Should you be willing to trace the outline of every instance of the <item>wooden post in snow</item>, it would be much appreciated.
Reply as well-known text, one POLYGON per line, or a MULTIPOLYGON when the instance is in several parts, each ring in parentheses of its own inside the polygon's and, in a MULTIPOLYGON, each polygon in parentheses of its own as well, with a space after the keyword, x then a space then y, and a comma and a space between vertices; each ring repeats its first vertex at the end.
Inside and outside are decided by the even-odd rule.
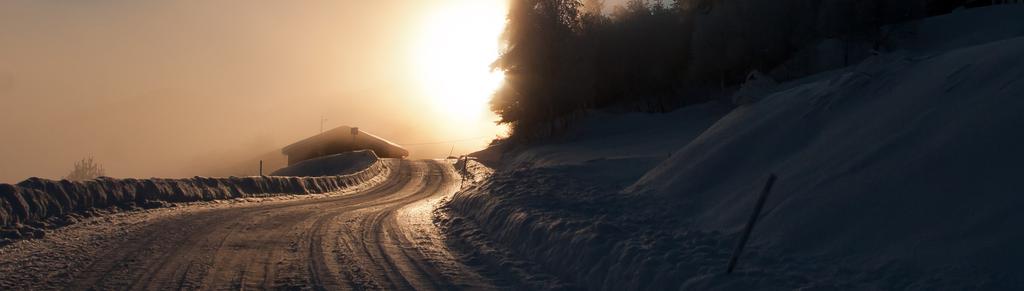
POLYGON ((458 159, 457 160, 457 164, 461 159, 463 163, 463 165, 462 169, 459 169, 461 179, 460 180, 460 185, 459 189, 462 190, 464 186, 464 182, 466 178, 465 164, 468 160, 465 160, 466 156, 462 156, 458 159))
POLYGON ((731 274, 737 265, 738 259, 742 252, 756 223, 767 197, 776 179, 775 175, 771 174, 758 199, 754 209, 747 223, 744 231, 739 241, 729 262, 726 274, 731 274))

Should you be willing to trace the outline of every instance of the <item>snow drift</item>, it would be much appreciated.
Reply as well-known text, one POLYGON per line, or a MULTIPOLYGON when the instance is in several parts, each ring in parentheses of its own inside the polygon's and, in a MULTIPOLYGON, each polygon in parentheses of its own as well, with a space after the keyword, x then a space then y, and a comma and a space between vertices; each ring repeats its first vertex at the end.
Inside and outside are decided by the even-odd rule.
POLYGON ((274 176, 297 176, 308 177, 323 176, 344 175, 353 173, 366 168, 372 164, 378 162, 378 156, 371 150, 361 150, 336 154, 303 161, 276 171, 271 174, 274 176))
POLYGON ((338 191, 363 183, 379 175, 386 175, 390 167, 384 162, 375 160, 362 170, 346 175, 315 177, 300 177, 266 176, 215 178, 199 177, 183 179, 126 179, 102 178, 85 181, 52 180, 31 178, 14 185, 0 183, 0 226, 7 227, 75 213, 83 213, 94 209, 142 207, 158 206, 166 202, 189 202, 252 197, 265 197, 282 195, 326 193, 338 191))
MULTIPOLYGON (((697 232, 657 234, 650 231, 652 226, 670 229, 679 229, 660 222, 672 222, 672 211, 659 211, 656 216, 635 213, 653 204, 615 193, 634 182, 648 170, 671 156, 673 151, 684 146, 729 111, 728 104, 714 102, 684 108, 667 114, 653 115, 635 113, 619 115, 593 113, 569 139, 506 154, 505 164, 486 179, 455 194, 447 206, 451 219, 445 222, 453 236, 472 245, 491 245, 490 241, 543 266, 540 272, 556 275, 561 279, 550 282, 534 282, 538 278, 519 278, 534 285, 561 288, 564 283, 588 289, 630 290, 656 287, 676 288, 686 274, 673 271, 671 267, 653 263, 650 258, 664 256, 665 248, 679 248, 663 261, 673 261, 696 250, 710 258, 722 258, 721 252, 711 253, 711 247, 722 241, 697 232), (650 240, 663 235, 702 248, 682 249, 681 245, 660 243, 652 249, 650 240)), ((496 258, 475 258, 474 261, 493 261, 502 267, 522 265, 514 259, 503 256, 496 258)), ((480 168, 478 163, 469 169, 480 168)))
MULTIPOLYGON (((1003 283, 1020 288, 1024 274, 1014 265, 1024 258, 1024 249, 1018 246, 1024 235, 1013 227, 1024 223, 1024 213, 1015 208, 1024 204, 1024 184, 1019 176, 1024 157, 1024 38, 1014 38, 925 58, 896 54, 875 58, 826 80, 808 83, 768 97, 759 104, 735 110, 669 160, 657 166, 626 191, 631 195, 652 196, 676 206, 693 228, 737 232, 752 209, 758 184, 771 172, 780 178, 758 227, 755 245, 779 251, 786 256, 845 261, 850 272, 909 268, 917 275, 937 280, 941 275, 977 272, 976 282, 988 287, 1003 283)), ((916 282, 929 287, 943 286, 938 282, 916 282)))
POLYGON ((732 111, 716 121, 681 120, 660 126, 638 117, 629 123, 589 123, 586 132, 601 132, 610 126, 645 129, 635 137, 598 134, 508 154, 508 164, 487 180, 455 195, 449 205, 453 215, 476 224, 481 231, 463 231, 466 239, 486 237, 546 266, 548 271, 588 289, 888 289, 1024 289, 1024 271, 1015 265, 1024 259, 1024 233, 1015 228, 1023 223, 1024 181, 1018 177, 1024 160, 1024 36, 1024 6, 998 6, 961 12, 915 23, 918 36, 907 49, 869 58, 859 65, 780 84, 772 92, 732 111), (779 177, 735 274, 723 274, 737 237, 753 208, 759 189, 771 172, 779 177), (677 134, 708 123, 688 140, 679 134, 681 146, 671 149, 646 143, 657 136, 677 134), (672 153, 661 157, 636 153, 634 149, 672 153), (975 22, 1000 24, 976 27, 975 22))

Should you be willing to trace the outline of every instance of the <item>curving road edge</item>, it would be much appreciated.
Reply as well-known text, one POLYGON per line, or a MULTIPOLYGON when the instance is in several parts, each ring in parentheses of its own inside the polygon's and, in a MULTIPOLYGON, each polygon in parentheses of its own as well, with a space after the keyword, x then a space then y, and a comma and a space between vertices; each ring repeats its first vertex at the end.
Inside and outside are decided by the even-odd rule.
POLYGON ((19 242, 0 249, 0 289, 119 289, 206 289, 229 290, 258 289, 332 290, 389 289, 394 290, 495 289, 494 282, 461 263, 444 242, 444 237, 432 222, 432 213, 440 201, 457 190, 460 178, 449 163, 442 161, 387 160, 393 168, 386 180, 374 187, 346 195, 252 203, 216 204, 113 215, 57 230, 45 239, 19 242))

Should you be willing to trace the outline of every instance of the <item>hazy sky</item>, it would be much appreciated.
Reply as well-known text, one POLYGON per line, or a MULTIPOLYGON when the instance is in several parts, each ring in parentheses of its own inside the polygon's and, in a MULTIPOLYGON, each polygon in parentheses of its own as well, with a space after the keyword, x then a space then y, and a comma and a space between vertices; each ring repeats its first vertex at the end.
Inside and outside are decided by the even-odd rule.
MULTIPOLYGON (((478 140, 456 143, 456 152, 469 152, 500 132, 486 106, 489 89, 500 83, 500 76, 488 72, 487 66, 497 53, 498 38, 504 18, 504 0, 337 0, 269 1, 5 0, 0 5, 0 182, 13 182, 32 176, 59 178, 80 158, 91 155, 104 164, 109 175, 118 177, 189 176, 198 173, 197 166, 228 162, 263 153, 319 132, 321 114, 327 118, 327 126, 352 125, 404 144, 474 138, 478 140)), ((415 157, 446 156, 452 144, 409 147, 415 157)))

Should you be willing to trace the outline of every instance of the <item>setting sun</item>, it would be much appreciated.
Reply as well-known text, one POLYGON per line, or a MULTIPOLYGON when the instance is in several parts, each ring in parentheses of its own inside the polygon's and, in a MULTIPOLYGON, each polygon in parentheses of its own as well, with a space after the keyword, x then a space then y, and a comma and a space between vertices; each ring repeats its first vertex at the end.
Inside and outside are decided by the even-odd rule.
POLYGON ((504 79, 503 73, 490 70, 490 65, 497 57, 499 52, 498 39, 505 25, 506 4, 503 0, 489 1, 465 0, 439 8, 428 16, 423 23, 419 41, 414 48, 414 55, 416 66, 416 76, 423 91, 424 97, 430 99, 436 110, 448 117, 460 121, 477 121, 488 112, 487 104, 492 94, 504 79))

